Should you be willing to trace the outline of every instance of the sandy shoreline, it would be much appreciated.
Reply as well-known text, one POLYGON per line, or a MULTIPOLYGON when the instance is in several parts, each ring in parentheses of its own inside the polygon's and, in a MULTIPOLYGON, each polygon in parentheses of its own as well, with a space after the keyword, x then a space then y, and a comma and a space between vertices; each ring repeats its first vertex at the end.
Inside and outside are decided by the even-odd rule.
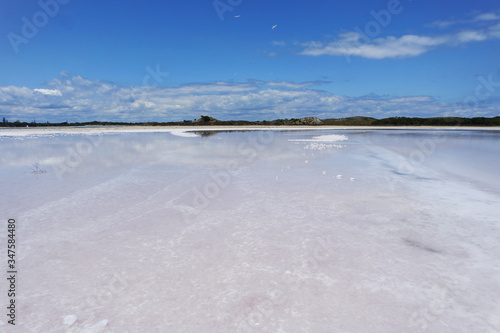
POLYGON ((500 127, 462 127, 432 126, 402 126, 398 127, 364 126, 267 126, 254 125, 250 126, 150 126, 109 126, 49 127, 23 128, 0 128, 0 136, 22 136, 39 135, 62 134, 88 134, 111 133, 145 133, 168 132, 176 135, 187 136, 192 136, 185 132, 200 131, 232 131, 255 130, 287 130, 285 131, 295 130, 299 131, 304 130, 323 130, 327 129, 338 130, 451 130, 458 130, 462 131, 473 130, 482 130, 499 131, 500 127))

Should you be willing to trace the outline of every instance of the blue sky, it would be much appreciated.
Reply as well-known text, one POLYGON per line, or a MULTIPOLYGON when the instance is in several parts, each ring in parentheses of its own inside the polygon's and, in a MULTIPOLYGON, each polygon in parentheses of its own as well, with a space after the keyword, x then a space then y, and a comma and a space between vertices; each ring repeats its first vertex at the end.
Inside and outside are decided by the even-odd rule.
POLYGON ((392 116, 498 116, 500 111, 500 7, 497 1, 463 1, 392 0, 388 1, 334 0, 307 1, 287 0, 202 0, 88 1, 70 0, 12 1, 0 0, 0 116, 10 120, 67 121, 117 120, 122 121, 175 121, 198 118, 202 113, 224 120, 236 119, 253 120, 315 116, 322 118, 336 118, 359 115, 380 118, 392 116))

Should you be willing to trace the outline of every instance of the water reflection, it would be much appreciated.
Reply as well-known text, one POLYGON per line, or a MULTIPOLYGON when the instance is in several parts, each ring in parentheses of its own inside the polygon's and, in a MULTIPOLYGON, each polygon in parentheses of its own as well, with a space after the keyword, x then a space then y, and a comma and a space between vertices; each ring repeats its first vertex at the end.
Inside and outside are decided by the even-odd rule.
POLYGON ((486 174, 492 177, 497 175, 496 168, 500 161, 499 146, 500 133, 496 131, 424 131, 384 130, 312 130, 290 131, 236 131, 232 130, 216 131, 193 131, 198 137, 180 137, 166 133, 136 133, 85 135, 58 135, 11 138, 3 138, 0 143, 0 172, 7 174, 21 169, 27 171, 34 162, 57 174, 59 178, 89 174, 105 169, 128 169, 153 164, 159 164, 171 167, 206 167, 222 165, 232 158, 242 164, 249 160, 297 160, 301 162, 308 160, 326 161, 340 154, 360 159, 370 155, 380 158, 390 158, 379 151, 375 153, 374 148, 378 147, 394 153, 400 158, 408 160, 420 158, 419 164, 437 167, 446 162, 450 171, 457 172, 460 167, 462 176, 468 170, 475 170, 474 174, 486 174), (338 143, 324 142, 314 145, 307 141, 314 137, 332 135, 345 135, 348 139, 338 143))
MULTIPOLYGON (((24 273, 23 295, 27 301, 44 305, 29 314, 48 326, 74 314, 81 323, 89 318, 79 309, 100 282, 101 286, 116 269, 128 281, 126 292, 115 294, 117 307, 106 308, 100 314, 120 331, 124 312, 149 314, 152 307, 168 313, 168 309, 177 309, 187 322, 196 317, 204 327, 213 324, 212 318, 230 318, 224 328, 269 303, 264 295, 286 294, 286 301, 272 303, 280 310, 267 319, 282 322, 297 320, 316 324, 320 313, 360 313, 369 304, 376 304, 374 318, 410 318, 430 286, 449 288, 463 300, 438 317, 449 325, 470 309, 459 304, 479 304, 475 323, 484 323, 495 314, 493 303, 499 298, 497 288, 485 294, 484 286, 493 285, 499 275, 490 269, 498 266, 498 237, 499 171, 499 134, 439 131, 305 130, 297 131, 226 131, 211 135, 188 137, 162 133, 133 133, 94 135, 63 135, 0 139, 0 215, 19 217, 24 273), (31 164, 37 163, 48 172, 34 177, 31 164), (450 283, 458 276, 463 277, 458 284, 450 283)), ((161 328, 178 319, 154 315, 147 321, 161 328)), ((409 331, 405 319, 396 323, 398 331, 409 331)), ((433 290, 428 299, 433 303, 436 294, 433 290)), ((317 325, 311 331, 322 331, 317 325)))

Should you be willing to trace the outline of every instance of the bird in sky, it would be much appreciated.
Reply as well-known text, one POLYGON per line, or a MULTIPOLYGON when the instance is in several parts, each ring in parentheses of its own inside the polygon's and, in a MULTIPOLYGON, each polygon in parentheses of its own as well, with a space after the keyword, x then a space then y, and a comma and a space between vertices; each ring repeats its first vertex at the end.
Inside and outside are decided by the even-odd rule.
POLYGON ((242 15, 237 15, 233 17, 238 18, 242 15))
POLYGON ((276 25, 275 25, 271 28, 274 29, 278 26, 276 25))

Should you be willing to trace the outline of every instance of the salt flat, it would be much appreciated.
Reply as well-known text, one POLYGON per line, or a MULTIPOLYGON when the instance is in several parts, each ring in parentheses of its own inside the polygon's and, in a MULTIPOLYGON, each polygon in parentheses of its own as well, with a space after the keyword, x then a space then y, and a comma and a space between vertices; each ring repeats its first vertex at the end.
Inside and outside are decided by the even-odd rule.
POLYGON ((328 126, 324 125, 308 126, 263 126, 259 125, 239 126, 139 126, 114 126, 108 125, 106 126, 79 126, 49 127, 42 127, 20 128, 16 127, 8 128, 0 128, 0 137, 13 136, 27 136, 57 134, 88 134, 111 133, 155 133, 160 132, 179 133, 193 131, 225 131, 234 130, 238 131, 251 130, 298 130, 296 131, 305 130, 335 129, 350 130, 452 130, 465 131, 470 130, 499 131, 500 127, 475 127, 469 126, 465 127, 437 126, 404 126, 394 127, 386 126, 382 127, 372 126, 328 126))
MULTIPOLYGON (((70 129, 29 129, 0 131, 1 220, 17 219, 19 281, 18 308, 19 326, 13 330, 3 317, 0 327, 7 332, 423 332, 500 332, 500 170, 500 134, 497 129, 457 129, 289 128, 228 132, 236 128, 202 128, 70 129)), ((0 234, 0 244, 6 244, 6 231, 0 234)), ((5 279, 0 288, 8 288, 5 279)))

